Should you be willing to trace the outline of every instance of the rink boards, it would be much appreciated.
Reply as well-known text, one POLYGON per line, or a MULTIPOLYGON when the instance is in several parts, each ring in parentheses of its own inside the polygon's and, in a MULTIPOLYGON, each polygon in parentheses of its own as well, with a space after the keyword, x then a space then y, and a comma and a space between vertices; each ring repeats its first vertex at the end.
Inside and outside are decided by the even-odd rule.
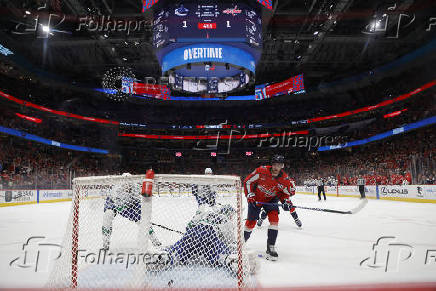
MULTIPOLYGON (((408 185, 404 186, 400 185, 380 185, 374 186, 370 185, 365 187, 366 198, 375 199, 411 202, 432 203, 436 203, 436 185, 408 185)), ((71 201, 72 197, 72 190, 9 190, 0 190, 0 207, 20 205, 40 203, 46 203, 67 201, 71 201)), ((357 186, 325 186, 326 196, 349 197, 360 197, 359 191, 357 186)), ((317 195, 317 186, 297 186, 296 194, 317 195)), ((167 191, 161 191, 156 195, 163 196, 169 195, 176 196, 182 196, 188 193, 187 190, 180 191, 176 190, 171 192, 167 191)), ((98 190, 89 193, 89 198, 101 196, 98 190)), ((233 195, 235 194, 224 191, 221 195, 233 195)))
MULTIPOLYGON (((436 185, 369 185, 365 187, 365 196, 370 199, 376 199, 410 202, 432 203, 436 203, 436 185)), ((348 197, 360 197, 358 186, 325 186, 325 192, 327 196, 348 197)), ((317 186, 297 186, 297 193, 301 194, 316 195, 318 194, 317 186)))

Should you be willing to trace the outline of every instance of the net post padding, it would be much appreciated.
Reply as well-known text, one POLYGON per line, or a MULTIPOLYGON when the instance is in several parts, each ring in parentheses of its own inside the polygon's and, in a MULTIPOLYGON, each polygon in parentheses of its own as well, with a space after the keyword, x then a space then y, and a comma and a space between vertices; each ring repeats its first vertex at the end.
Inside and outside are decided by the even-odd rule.
MULTIPOLYGON (((152 226, 152 219, 160 219, 154 214, 167 211, 168 218, 161 221, 156 221, 156 225, 164 225, 168 228, 155 228, 155 232, 159 233, 167 232, 166 237, 172 237, 163 243, 173 243, 172 236, 183 234, 182 222, 189 221, 185 218, 195 214, 197 205, 190 192, 192 185, 216 187, 220 197, 224 197, 222 203, 230 202, 236 210, 237 215, 233 219, 236 226, 235 230, 237 258, 237 273, 234 287, 248 287, 246 279, 248 258, 244 257, 244 246, 242 230, 242 191, 240 178, 236 176, 212 175, 185 175, 157 174, 154 179, 153 188, 153 198, 146 198, 141 200, 141 209, 148 209, 143 211, 138 228, 137 242, 141 242, 136 250, 147 250, 154 247, 148 245, 149 235, 146 231, 152 226), (184 218, 177 217, 179 210, 184 218), (174 229, 173 233, 169 234, 168 229, 174 229), (181 203, 183 207, 177 207, 181 203), (171 201, 170 205, 165 205, 171 201), (172 205, 177 205, 176 209, 172 205)), ((109 194, 120 184, 142 185, 145 175, 133 175, 129 176, 109 176, 77 178, 73 180, 73 198, 72 209, 63 246, 70 255, 64 255, 71 266, 62 266, 53 270, 48 283, 48 287, 69 287, 73 288, 90 287, 105 287, 109 285, 94 285, 90 281, 83 285, 84 275, 80 275, 83 269, 88 273, 91 268, 87 266, 83 267, 83 257, 79 257, 78 252, 84 248, 92 248, 101 243, 101 222, 93 221, 95 217, 103 215, 103 205, 109 194), (65 270, 69 270, 70 278, 66 274, 65 270), (88 244, 89 239, 95 240, 88 244), (53 271, 59 274, 53 275, 53 271)), ((142 271, 135 276, 139 276, 134 283, 118 286, 121 287, 156 287, 143 282, 144 272, 142 271)), ((103 278, 110 278, 110 275, 96 274, 103 278)), ((127 238, 122 237, 121 239, 132 240, 131 236, 127 238)), ((86 280, 90 280, 91 276, 86 274, 86 280)), ((212 286, 202 285, 202 287, 216 287, 212 286)), ((118 215, 116 219, 120 220, 118 215)))

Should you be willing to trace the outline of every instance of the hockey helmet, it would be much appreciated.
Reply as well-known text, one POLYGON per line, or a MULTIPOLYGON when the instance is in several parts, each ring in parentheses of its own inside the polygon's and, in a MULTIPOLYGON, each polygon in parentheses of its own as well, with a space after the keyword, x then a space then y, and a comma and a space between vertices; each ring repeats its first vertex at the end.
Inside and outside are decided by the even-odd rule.
POLYGON ((277 163, 284 164, 285 160, 283 155, 275 154, 277 155, 274 155, 271 159, 271 164, 277 163))

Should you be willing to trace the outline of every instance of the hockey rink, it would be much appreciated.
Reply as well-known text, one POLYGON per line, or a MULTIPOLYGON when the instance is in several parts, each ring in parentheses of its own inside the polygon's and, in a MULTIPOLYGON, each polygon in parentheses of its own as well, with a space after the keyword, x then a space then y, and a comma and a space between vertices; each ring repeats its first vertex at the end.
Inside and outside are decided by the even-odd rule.
MULTIPOLYGON (((256 228, 248 243, 248 247, 258 255, 257 287, 318 286, 383 283, 420 282, 436 282, 436 204, 426 203, 415 203, 375 200, 369 200, 368 204, 359 213, 351 215, 333 214, 307 210, 296 209, 303 224, 303 229, 298 229, 289 213, 281 212, 280 216, 278 240, 276 245, 279 256, 278 262, 271 262, 262 257, 266 248, 267 220, 261 228, 256 228)), ((33 257, 23 258, 29 246, 23 246, 32 236, 37 241, 49 244, 61 243, 71 206, 70 201, 61 203, 26 205, 0 208, 0 287, 44 287, 48 277, 53 255, 41 252, 36 265, 33 257)), ((295 205, 343 210, 349 210, 357 206, 361 200, 355 198, 342 198, 328 196, 326 201, 318 202, 315 196, 298 194, 292 199, 295 205)))

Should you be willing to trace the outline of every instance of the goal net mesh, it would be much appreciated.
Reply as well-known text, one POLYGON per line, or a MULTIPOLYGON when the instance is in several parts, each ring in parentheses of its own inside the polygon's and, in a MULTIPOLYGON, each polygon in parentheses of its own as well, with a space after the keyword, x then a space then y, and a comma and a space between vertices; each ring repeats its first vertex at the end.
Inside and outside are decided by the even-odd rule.
POLYGON ((73 182, 73 198, 71 211, 62 245, 62 252, 51 271, 47 287, 60 288, 165 288, 169 287, 182 288, 221 288, 250 287, 254 286, 253 272, 255 263, 253 257, 248 255, 243 242, 242 224, 241 185, 239 177, 214 175, 156 175, 153 181, 153 190, 152 197, 142 197, 141 192, 145 175, 123 175, 98 177, 76 178, 73 182))

